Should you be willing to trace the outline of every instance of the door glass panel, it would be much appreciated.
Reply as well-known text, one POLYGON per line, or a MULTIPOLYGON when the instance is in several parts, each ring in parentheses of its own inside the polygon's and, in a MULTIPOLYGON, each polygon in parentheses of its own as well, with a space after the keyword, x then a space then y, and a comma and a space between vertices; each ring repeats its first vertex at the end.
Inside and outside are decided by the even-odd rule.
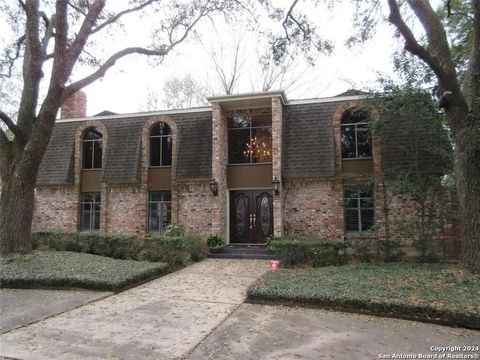
POLYGON ((237 234, 242 235, 245 233, 247 225, 246 222, 247 215, 246 217, 247 209, 246 204, 244 198, 238 198, 237 200, 236 213, 236 220, 237 234))
POLYGON ((266 236, 269 234, 270 226, 270 207, 269 200, 267 196, 264 196, 261 201, 260 208, 261 227, 263 235, 266 236))

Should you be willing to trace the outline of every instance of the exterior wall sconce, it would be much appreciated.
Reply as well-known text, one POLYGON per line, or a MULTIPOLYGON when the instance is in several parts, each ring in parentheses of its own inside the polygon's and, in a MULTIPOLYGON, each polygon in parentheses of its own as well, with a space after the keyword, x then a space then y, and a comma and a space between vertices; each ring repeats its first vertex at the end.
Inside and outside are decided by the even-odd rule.
POLYGON ((278 177, 274 176, 272 182, 272 187, 274 194, 275 195, 279 195, 280 191, 280 181, 276 178, 278 177))
POLYGON ((218 194, 218 184, 216 180, 214 178, 209 184, 210 191, 211 191, 213 196, 217 196, 218 194))

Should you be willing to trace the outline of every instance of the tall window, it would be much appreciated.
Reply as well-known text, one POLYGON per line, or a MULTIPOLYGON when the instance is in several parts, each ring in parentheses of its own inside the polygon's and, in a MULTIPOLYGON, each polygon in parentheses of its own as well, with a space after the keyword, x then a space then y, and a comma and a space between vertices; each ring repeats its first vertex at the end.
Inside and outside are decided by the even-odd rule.
POLYGON ((373 187, 369 186, 361 187, 349 185, 344 185, 344 213, 345 231, 352 233, 359 233, 370 230, 374 223, 374 196, 373 187))
POLYGON ((229 164, 256 163, 268 163, 272 162, 272 115, 270 109, 251 109, 253 110, 233 111, 228 118, 228 148, 229 164))
POLYGON ((82 193, 80 201, 80 231, 85 232, 95 232, 99 231, 100 227, 100 216, 101 200, 100 193, 82 193))
POLYGON ((165 123, 161 122, 154 125, 150 133, 150 166, 171 166, 172 162, 172 134, 170 126, 165 123))
POLYGON ((83 154, 82 169, 98 169, 102 168, 102 140, 103 136, 97 129, 93 128, 87 130, 83 138, 83 154))
POLYGON ((163 191, 161 192, 150 192, 148 202, 148 228, 150 233, 162 233, 167 225, 171 222, 171 191, 163 191))
POLYGON ((358 108, 354 108, 348 110, 341 120, 341 134, 342 156, 343 159, 354 158, 372 158, 371 130, 370 132, 369 113, 364 109, 358 108))

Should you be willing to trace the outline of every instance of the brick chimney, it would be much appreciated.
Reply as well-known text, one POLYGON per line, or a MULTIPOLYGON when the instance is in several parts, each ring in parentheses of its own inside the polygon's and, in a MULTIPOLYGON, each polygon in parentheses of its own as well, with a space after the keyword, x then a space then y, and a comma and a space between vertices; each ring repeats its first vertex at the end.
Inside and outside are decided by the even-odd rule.
POLYGON ((86 117, 86 113, 87 99, 86 94, 82 91, 78 91, 71 96, 67 99, 66 99, 61 108, 61 119, 69 118, 73 118, 86 117))

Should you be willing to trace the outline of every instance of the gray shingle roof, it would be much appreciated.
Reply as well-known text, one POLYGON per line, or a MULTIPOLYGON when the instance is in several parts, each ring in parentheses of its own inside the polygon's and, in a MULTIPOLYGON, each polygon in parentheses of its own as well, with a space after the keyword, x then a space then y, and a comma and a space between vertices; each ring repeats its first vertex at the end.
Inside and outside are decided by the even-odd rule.
POLYGON ((335 173, 334 150, 334 138, 332 120, 335 111, 340 104, 337 102, 329 103, 315 103, 285 106, 283 110, 283 120, 282 175, 285 177, 300 177, 333 176, 335 173))
MULTIPOLYGON (((128 118, 112 118, 99 120, 107 129, 109 136, 105 156, 105 161, 102 172, 102 181, 109 183, 135 183, 139 182, 141 151, 141 131, 148 117, 143 116, 128 118)), ((177 122, 178 133, 177 179, 211 178, 211 111, 205 112, 176 114, 168 115, 177 122)), ((73 183, 74 151, 74 138, 77 128, 81 126, 83 122, 76 121, 56 124, 44 158, 42 162, 37 180, 37 185, 69 184, 73 183)))

